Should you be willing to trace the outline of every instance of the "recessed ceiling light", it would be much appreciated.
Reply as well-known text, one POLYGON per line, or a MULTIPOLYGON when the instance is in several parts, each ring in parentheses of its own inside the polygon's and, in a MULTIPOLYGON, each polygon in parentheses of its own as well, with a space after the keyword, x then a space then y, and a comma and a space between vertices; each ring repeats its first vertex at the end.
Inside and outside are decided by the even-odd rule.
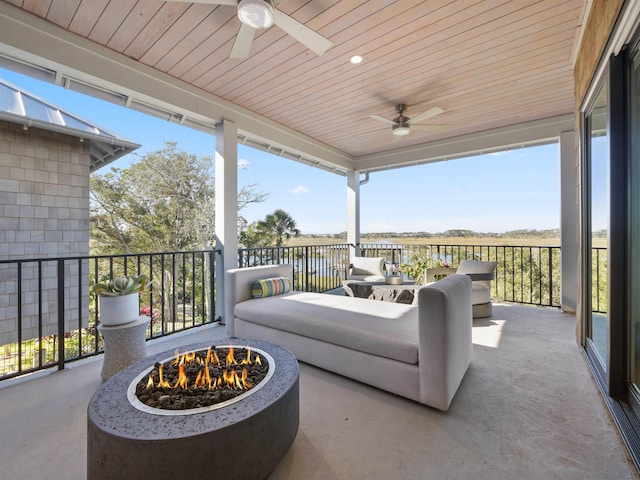
POLYGON ((355 55, 350 58, 350 63, 354 64, 358 64, 362 62, 363 58, 363 57, 359 55, 355 55))

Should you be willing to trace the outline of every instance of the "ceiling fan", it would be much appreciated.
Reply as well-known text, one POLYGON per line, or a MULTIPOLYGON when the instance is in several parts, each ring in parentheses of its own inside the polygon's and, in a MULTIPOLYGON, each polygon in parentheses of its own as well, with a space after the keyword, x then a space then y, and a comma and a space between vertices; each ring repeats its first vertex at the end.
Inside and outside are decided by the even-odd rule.
POLYGON ((444 129, 448 125, 438 124, 420 124, 420 122, 434 117, 444 112, 442 108, 435 106, 424 112, 412 118, 405 116, 407 108, 407 104, 397 104, 395 108, 398 116, 392 120, 386 118, 379 115, 370 115, 369 117, 382 122, 392 125, 392 133, 396 139, 409 134, 411 129, 436 131, 444 129))
POLYGON ((236 6, 238 15, 241 25, 230 54, 230 58, 243 59, 249 56, 254 34, 256 29, 266 29, 274 24, 318 55, 321 55, 334 45, 333 43, 321 35, 274 7, 274 2, 270 0, 167 0, 177 2, 236 6))

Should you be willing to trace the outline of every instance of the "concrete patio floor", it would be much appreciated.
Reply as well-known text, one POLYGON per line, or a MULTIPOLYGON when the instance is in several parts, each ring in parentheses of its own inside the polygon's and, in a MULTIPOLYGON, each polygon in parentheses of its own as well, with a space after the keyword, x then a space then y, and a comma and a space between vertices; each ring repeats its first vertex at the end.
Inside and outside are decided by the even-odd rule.
MULTIPOLYGON (((550 309, 495 304, 493 318, 473 321, 474 355, 470 368, 448 412, 439 411, 301 363, 300 368, 301 423, 294 445, 268 480, 407 479, 638 479, 575 340, 575 316, 550 309)), ((86 477, 86 411, 89 400, 100 384, 101 357, 69 365, 67 369, 19 382, 0 382, 0 479, 15 480, 44 478, 65 480, 82 479, 86 477)), ((211 326, 148 343, 148 353, 172 351, 179 346, 210 340, 215 343, 226 336, 223 326, 211 326)))

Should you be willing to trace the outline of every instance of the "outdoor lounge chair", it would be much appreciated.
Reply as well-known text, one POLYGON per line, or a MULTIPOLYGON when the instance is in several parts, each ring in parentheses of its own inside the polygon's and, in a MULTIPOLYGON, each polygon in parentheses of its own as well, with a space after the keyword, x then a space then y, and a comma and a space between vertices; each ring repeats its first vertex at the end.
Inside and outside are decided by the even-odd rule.
POLYGON ((466 260, 462 260, 457 269, 440 267, 438 268, 427 268, 425 276, 425 283, 429 284, 454 273, 465 274, 471 277, 472 281, 472 302, 473 318, 484 318, 492 316, 491 282, 495 277, 495 270, 497 266, 497 262, 493 262, 466 260))

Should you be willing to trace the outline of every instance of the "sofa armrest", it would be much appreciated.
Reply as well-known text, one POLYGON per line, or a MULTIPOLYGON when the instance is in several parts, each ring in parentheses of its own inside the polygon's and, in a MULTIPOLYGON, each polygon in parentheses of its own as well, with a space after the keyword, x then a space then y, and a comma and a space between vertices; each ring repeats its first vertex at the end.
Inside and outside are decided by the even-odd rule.
POLYGON ((459 386, 470 363, 472 355, 472 332, 471 279, 466 275, 454 274, 428 286, 422 287, 418 293, 419 325, 420 401, 445 411, 447 410, 459 386))
POLYGON ((225 280, 225 311, 230 313, 225 320, 227 334, 233 337, 235 336, 235 315, 233 314, 236 304, 252 298, 251 291, 252 284, 257 280, 271 277, 284 276, 289 277, 293 286, 293 265, 289 264, 281 264, 277 265, 271 265, 231 269, 227 270, 225 280))

